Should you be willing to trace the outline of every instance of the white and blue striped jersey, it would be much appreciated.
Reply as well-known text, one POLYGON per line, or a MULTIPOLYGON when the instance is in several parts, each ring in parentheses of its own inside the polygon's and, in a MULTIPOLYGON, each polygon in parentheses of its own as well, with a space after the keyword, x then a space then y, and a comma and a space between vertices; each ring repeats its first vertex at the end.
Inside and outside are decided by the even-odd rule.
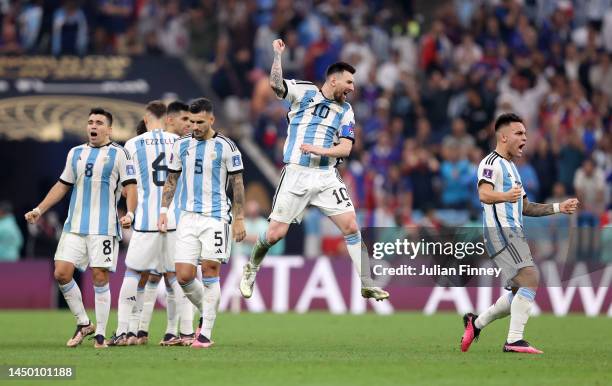
MULTIPOLYGON (((484 213, 483 220, 485 243, 488 253, 492 255, 498 252, 506 246, 508 242, 508 237, 513 233, 523 236, 523 217, 522 212, 524 200, 520 199, 513 203, 505 202, 494 204, 488 204, 482 203, 484 213)), ((512 189, 513 186, 519 186, 523 189, 522 198, 526 196, 519 173, 513 162, 505 159, 500 155, 494 151, 482 160, 478 169, 478 186, 483 183, 488 183, 492 185, 495 192, 506 192, 512 189)))
POLYGON ((302 153, 300 149, 302 144, 310 144, 326 148, 330 148, 339 142, 339 138, 347 138, 354 142, 354 113, 351 106, 348 102, 340 103, 326 98, 316 86, 310 82, 293 80, 284 80, 286 92, 283 98, 291 103, 290 110, 287 115, 288 123, 288 132, 284 148, 283 161, 287 164, 291 163, 314 168, 328 169, 337 165, 337 158, 302 153))
MULTIPOLYGON (((135 212, 134 225, 134 230, 142 232, 158 232, 157 224, 162 200, 163 187, 167 177, 169 162, 174 142, 178 139, 178 135, 157 129, 142 134, 127 141, 125 147, 133 161, 136 172, 138 199, 138 204, 135 212)), ((174 211, 170 210, 168 218, 168 230, 174 230, 176 226, 174 211)))
POLYGON ((243 166, 241 154, 234 142, 222 135, 215 133, 213 137, 207 140, 197 140, 189 134, 178 139, 174 144, 169 166, 171 172, 181 172, 181 177, 176 186, 181 185, 180 190, 175 192, 174 200, 181 210, 198 213, 221 220, 231 222, 231 204, 226 192, 229 174, 239 173, 243 170, 243 166))
POLYGON ((85 235, 104 235, 121 237, 120 226, 117 213, 117 204, 121 196, 121 186, 136 182, 134 166, 128 153, 123 147, 115 143, 110 143, 100 147, 92 147, 88 144, 80 145, 71 149, 68 154, 65 168, 60 177, 60 182, 73 187, 70 202, 68 216, 64 225, 63 231, 85 235))

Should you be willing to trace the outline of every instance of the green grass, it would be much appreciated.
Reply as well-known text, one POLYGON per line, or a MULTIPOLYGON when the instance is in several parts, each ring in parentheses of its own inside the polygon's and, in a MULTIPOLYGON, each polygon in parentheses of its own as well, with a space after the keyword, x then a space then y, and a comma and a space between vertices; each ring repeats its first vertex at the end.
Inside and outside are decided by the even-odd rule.
MULTIPOLYGON (((526 336, 546 353, 541 356, 502 353, 501 348, 508 324, 508 319, 495 322, 484 331, 479 342, 474 344, 469 353, 460 353, 458 345, 462 330, 460 319, 456 314, 438 314, 434 316, 407 313, 390 316, 335 316, 321 313, 280 315, 274 314, 223 314, 218 317, 214 339, 217 343, 211 350, 196 350, 186 347, 160 347, 155 345, 165 329, 165 314, 157 311, 152 324, 152 343, 148 345, 94 350, 90 340, 74 350, 63 346, 73 331, 74 320, 70 312, 58 311, 37 312, 1 311, 0 326, 3 336, 0 346, 0 364, 15 365, 68 365, 76 367, 76 381, 25 381, 16 384, 121 385, 136 386, 197 384, 214 385, 363 385, 434 384, 449 385, 507 384, 562 385, 579 384, 608 385, 612 376, 612 351, 610 347, 610 318, 562 317, 542 316, 530 319, 526 336)), ((111 316, 111 329, 115 326, 117 316, 114 312, 111 316)), ((4 384, 15 383, 11 381, 0 381, 4 384)))

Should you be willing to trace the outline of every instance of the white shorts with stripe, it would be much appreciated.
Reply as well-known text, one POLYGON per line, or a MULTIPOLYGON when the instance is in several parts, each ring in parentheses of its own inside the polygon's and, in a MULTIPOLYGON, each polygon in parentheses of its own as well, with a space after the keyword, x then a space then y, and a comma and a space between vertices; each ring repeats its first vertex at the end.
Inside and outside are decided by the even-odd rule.
POLYGON ((517 275, 519 270, 524 267, 535 266, 530 250, 525 237, 516 233, 508 233, 507 243, 505 247, 495 255, 493 256, 493 260, 498 267, 502 269, 502 282, 505 287, 517 287, 518 285, 512 279, 517 275))
POLYGON ((327 169, 322 169, 307 167, 295 164, 287 164, 281 173, 281 178, 274 197, 272 210, 269 219, 285 223, 300 223, 304 215, 305 209, 310 205, 317 207, 327 216, 332 216, 348 212, 354 212, 354 207, 344 183, 335 168, 327 169))
POLYGON ((214 218, 193 212, 182 211, 176 232, 177 234, 175 248, 175 263, 189 263, 197 266, 203 260, 210 260, 217 261, 224 264, 229 260, 231 247, 231 241, 232 237, 230 224, 222 220, 218 220, 214 218))
POLYGON ((62 232, 54 259, 56 261, 66 261, 72 263, 75 267, 81 271, 85 271, 88 266, 95 268, 105 268, 114 273, 117 264, 118 246, 118 241, 115 236, 101 235, 85 235, 69 232, 62 232))
POLYGON ((131 238, 126 257, 126 266, 131 269, 137 271, 151 271, 158 273, 175 272, 174 259, 176 236, 176 231, 170 231, 166 233, 156 232, 142 232, 134 231, 131 238))

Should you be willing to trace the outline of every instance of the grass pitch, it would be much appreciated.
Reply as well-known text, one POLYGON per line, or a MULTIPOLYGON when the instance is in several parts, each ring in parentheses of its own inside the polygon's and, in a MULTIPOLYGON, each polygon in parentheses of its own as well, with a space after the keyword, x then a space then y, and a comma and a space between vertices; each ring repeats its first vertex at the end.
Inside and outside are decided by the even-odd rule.
MULTIPOLYGON (((151 341, 148 346, 115 347, 104 350, 94 350, 93 341, 87 340, 77 349, 66 348, 64 344, 74 330, 74 319, 68 311, 0 311, 0 326, 3 336, 0 345, 0 365, 63 365, 76 366, 76 380, 66 381, 25 380, 16 384, 51 385, 126 385, 130 386, 175 384, 234 385, 397 385, 401 384, 452 385, 506 384, 511 385, 608 385, 612 379, 611 318, 562 317, 542 316, 530 319, 525 337, 546 352, 542 356, 501 353, 501 347, 507 331, 508 319, 497 321, 487 327, 468 353, 460 353, 459 342, 462 331, 461 318, 455 314, 440 314, 429 316, 413 313, 379 316, 371 314, 359 316, 338 316, 321 313, 298 314, 221 314, 217 319, 214 337, 216 344, 211 350, 197 350, 186 347, 160 347, 156 345, 164 331, 165 313, 157 311, 151 324, 151 341)), ((116 313, 112 312, 110 321, 109 336, 116 323, 116 313)), ((1 384, 15 384, 13 381, 0 380, 1 384)))

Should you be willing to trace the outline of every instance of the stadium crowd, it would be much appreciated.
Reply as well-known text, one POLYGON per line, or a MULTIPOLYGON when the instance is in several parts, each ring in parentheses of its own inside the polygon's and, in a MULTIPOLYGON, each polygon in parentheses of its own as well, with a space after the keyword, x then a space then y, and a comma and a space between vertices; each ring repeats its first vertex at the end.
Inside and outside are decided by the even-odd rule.
POLYGON ((287 105, 273 96, 267 77, 273 58, 271 40, 283 38, 287 46, 283 59, 284 77, 322 82, 327 65, 341 59, 355 66, 356 91, 349 99, 356 113, 356 143, 341 171, 366 226, 408 225, 418 218, 436 226, 458 211, 469 217, 480 213, 476 187, 476 168, 481 159, 492 149, 494 117, 510 110, 524 117, 529 137, 526 154, 517 164, 530 200, 539 202, 575 194, 582 203, 578 224, 597 228, 611 222, 612 150, 612 0, 530 0, 432 1, 430 19, 415 13, 411 1, 353 0, 311 1, 269 0, 167 0, 32 1, 12 2, 0 0, 1 24, 0 53, 108 54, 193 56, 210 63, 210 86, 231 107, 237 102, 251 107, 243 118, 250 123, 256 140, 276 164, 282 164, 282 148, 285 138, 287 105), (440 217, 432 208, 446 209, 440 217))

